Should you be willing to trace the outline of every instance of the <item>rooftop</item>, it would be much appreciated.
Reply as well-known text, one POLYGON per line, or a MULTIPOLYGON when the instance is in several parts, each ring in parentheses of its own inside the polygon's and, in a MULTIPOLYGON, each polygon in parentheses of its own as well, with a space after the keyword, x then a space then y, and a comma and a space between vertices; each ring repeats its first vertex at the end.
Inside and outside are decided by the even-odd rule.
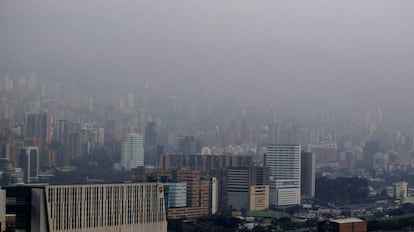
POLYGON ((356 218, 347 218, 343 219, 330 220, 331 222, 335 222, 341 224, 346 223, 350 223, 363 222, 363 220, 356 218))

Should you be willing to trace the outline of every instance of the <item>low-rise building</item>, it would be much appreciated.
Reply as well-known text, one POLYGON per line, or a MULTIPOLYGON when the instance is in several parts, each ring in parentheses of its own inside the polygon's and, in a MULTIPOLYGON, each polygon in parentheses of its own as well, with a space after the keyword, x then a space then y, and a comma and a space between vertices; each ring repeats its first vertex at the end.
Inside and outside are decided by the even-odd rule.
POLYGON ((341 219, 322 221, 318 223, 318 232, 366 232, 367 230, 367 222, 363 220, 355 218, 348 218, 344 219, 341 219))

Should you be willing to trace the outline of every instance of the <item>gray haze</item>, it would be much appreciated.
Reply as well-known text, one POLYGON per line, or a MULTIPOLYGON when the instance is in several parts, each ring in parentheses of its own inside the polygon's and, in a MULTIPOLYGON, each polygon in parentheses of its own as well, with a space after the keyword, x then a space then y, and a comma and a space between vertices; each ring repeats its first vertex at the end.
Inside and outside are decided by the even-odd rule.
POLYGON ((172 1, 128 0, 119 1, 85 0, 58 1, 52 0, 24 1, 2 0, 0 4, 0 75, 22 75, 31 71, 36 72, 40 78, 70 78, 92 80, 107 79, 125 80, 137 84, 152 83, 179 90, 192 89, 196 92, 218 96, 246 99, 253 101, 274 101, 301 106, 318 105, 349 107, 353 104, 361 106, 395 106, 401 109, 412 108, 410 103, 413 98, 414 74, 414 0, 387 1, 371 0, 359 1, 286 1, 244 0, 208 1, 176 0, 172 1))

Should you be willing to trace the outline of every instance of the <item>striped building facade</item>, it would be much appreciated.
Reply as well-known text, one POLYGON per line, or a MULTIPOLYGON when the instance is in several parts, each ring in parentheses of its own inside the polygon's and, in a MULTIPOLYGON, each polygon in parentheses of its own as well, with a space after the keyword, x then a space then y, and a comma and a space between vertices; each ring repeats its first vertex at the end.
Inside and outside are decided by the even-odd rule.
POLYGON ((71 232, 128 232, 135 231, 152 232, 167 231, 167 225, 165 208, 164 203, 164 191, 162 186, 155 183, 126 183, 124 184, 104 184, 82 185, 54 185, 39 187, 33 187, 29 189, 31 201, 26 203, 31 209, 31 215, 15 215, 30 218, 31 225, 25 225, 25 228, 29 228, 33 231, 46 232, 64 231, 71 232))

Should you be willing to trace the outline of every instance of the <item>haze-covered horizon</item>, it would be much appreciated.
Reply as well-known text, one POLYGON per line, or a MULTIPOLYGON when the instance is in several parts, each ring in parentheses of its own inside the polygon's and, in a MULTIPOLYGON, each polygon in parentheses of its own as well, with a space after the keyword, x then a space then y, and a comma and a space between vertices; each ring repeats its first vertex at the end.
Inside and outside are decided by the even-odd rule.
POLYGON ((148 83, 194 94, 201 93, 217 97, 256 101, 272 101, 276 99, 286 105, 344 107, 379 106, 385 108, 402 110, 410 108, 410 99, 414 97, 412 86, 414 82, 414 18, 412 1, 235 1, 78 1, 54 1, 50 0, 32 1, 17 1, 5 0, 0 3, 0 76, 8 75, 16 76, 34 72, 41 78, 90 81, 115 80, 141 86, 148 83))

